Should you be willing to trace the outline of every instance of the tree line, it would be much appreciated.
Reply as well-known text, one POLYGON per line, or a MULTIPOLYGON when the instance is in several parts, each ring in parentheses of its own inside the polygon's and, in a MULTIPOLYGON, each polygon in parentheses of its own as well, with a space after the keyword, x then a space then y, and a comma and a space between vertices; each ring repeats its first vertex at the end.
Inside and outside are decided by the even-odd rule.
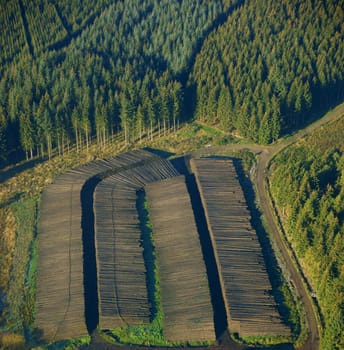
POLYGON ((284 223, 288 237, 312 285, 322 313, 324 329, 321 339, 321 349, 343 349, 344 343, 344 244, 344 117, 340 120, 314 133, 298 145, 293 146, 281 152, 272 163, 271 189, 284 223))
POLYGON ((226 130, 236 130, 242 135, 256 142, 267 144, 277 139, 280 135, 303 125, 315 110, 325 108, 342 100, 344 96, 343 75, 343 34, 341 23, 344 17, 342 2, 326 1, 310 1, 284 0, 277 3, 272 0, 247 1, 228 18, 227 22, 209 35, 197 57, 190 76, 189 86, 194 96, 194 112, 196 118, 217 124, 226 130))
POLYGON ((323 108, 343 99, 343 33, 341 26, 343 11, 340 2, 285 0, 278 4, 271 0, 248 1, 239 6, 237 0, 188 0, 171 2, 166 0, 112 1, 59 1, 41 0, 35 4, 27 0, 21 0, 18 4, 1 0, 0 23, 8 39, 1 36, 0 69, 0 153, 2 165, 20 153, 29 157, 50 153, 56 148, 60 153, 67 147, 88 144, 93 137, 100 144, 106 143, 110 136, 121 129, 128 144, 145 136, 152 137, 154 129, 163 133, 170 129, 175 129, 181 119, 189 120, 194 118, 217 125, 227 132, 237 131, 240 135, 260 143, 270 143, 284 133, 305 123, 310 112, 323 108), (228 15, 227 21, 219 27, 219 20, 228 15), (35 21, 32 12, 40 19, 35 21))

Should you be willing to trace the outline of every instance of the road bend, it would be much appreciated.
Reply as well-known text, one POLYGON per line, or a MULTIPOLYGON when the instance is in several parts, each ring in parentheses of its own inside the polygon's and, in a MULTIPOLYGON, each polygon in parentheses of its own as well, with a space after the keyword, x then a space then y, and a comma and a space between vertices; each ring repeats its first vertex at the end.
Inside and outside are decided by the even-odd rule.
MULTIPOLYGON (((344 116, 344 104, 342 104, 311 125, 285 140, 280 141, 270 146, 264 146, 253 144, 240 145, 236 144, 214 147, 209 147, 205 149, 192 152, 188 155, 194 157, 215 154, 224 150, 240 150, 247 149, 257 154, 258 156, 256 176, 254 180, 257 188, 257 195, 259 199, 262 211, 265 216, 273 240, 283 259, 287 269, 299 296, 301 297, 303 303, 310 334, 300 350, 319 350, 319 333, 317 316, 312 304, 312 299, 302 278, 301 273, 296 267, 291 256, 283 236, 279 229, 276 219, 276 214, 271 204, 268 192, 268 171, 269 163, 273 157, 280 151, 321 126, 344 116)), ((99 350, 120 349, 124 350, 145 349, 145 347, 125 347, 117 345, 110 345, 98 336, 99 340, 92 341, 91 345, 82 348, 85 349, 95 349, 99 350)), ((244 349, 245 347, 238 344, 229 346, 227 341, 222 344, 210 346, 212 350, 244 349)), ((157 348, 157 350, 163 349, 167 348, 157 348)))
POLYGON ((309 134, 315 130, 344 116, 344 104, 341 104, 327 114, 322 118, 318 120, 289 138, 260 152, 257 168, 256 179, 257 192, 260 203, 261 209, 264 214, 272 236, 278 248, 289 271, 290 277, 300 297, 303 304, 309 331, 309 335, 304 345, 299 349, 308 350, 319 349, 320 331, 320 322, 310 292, 307 287, 301 272, 296 266, 297 262, 293 258, 282 233, 278 226, 277 221, 278 214, 273 207, 269 197, 268 170, 271 159, 279 152, 283 149, 299 140, 301 138, 309 134))
POLYGON ((297 263, 292 256, 292 252, 288 246, 279 227, 277 221, 278 214, 273 207, 269 195, 268 170, 271 159, 279 152, 315 130, 328 123, 330 123, 344 116, 344 102, 326 114, 326 115, 295 134, 270 146, 264 146, 253 144, 237 144, 214 147, 209 147, 205 149, 193 152, 190 156, 199 156, 213 154, 225 150, 241 150, 246 149, 256 153, 258 155, 256 176, 254 180, 256 185, 260 206, 266 220, 272 238, 281 256, 288 271, 291 280, 303 304, 309 333, 306 342, 298 349, 303 350, 318 350, 320 337, 318 316, 311 296, 301 271, 296 267, 297 263))

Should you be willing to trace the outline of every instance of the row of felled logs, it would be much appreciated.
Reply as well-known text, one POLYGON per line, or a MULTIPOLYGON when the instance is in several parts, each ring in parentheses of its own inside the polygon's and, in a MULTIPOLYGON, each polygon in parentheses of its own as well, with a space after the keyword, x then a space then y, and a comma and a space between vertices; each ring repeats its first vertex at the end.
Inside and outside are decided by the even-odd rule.
POLYGON ((137 191, 143 188, 148 183, 172 177, 179 174, 168 160, 159 159, 135 167, 125 168, 100 182, 96 188, 94 197, 95 233, 98 286, 99 314, 99 325, 101 329, 111 329, 119 326, 149 323, 151 317, 150 310, 151 306, 148 301, 145 263, 143 256, 143 250, 139 216, 137 210, 137 191))
POLYGON ((69 179, 70 185, 65 184, 56 186, 50 185, 45 191, 42 196, 40 229, 39 230, 39 241, 37 275, 36 327, 42 330, 44 338, 51 340, 63 339, 67 337, 86 335, 87 331, 84 319, 83 276, 83 254, 80 228, 81 214, 79 208, 81 183, 74 183, 69 179))
POLYGON ((202 159, 192 159, 190 163, 195 175, 206 217, 217 262, 221 286, 226 307, 227 317, 229 321, 229 328, 232 333, 237 333, 242 336, 289 335, 289 330, 282 322, 276 307, 276 303, 271 295, 271 286, 263 259, 260 245, 255 232, 251 225, 251 217, 232 161, 208 158, 202 159))
POLYGON ((174 178, 148 184, 145 188, 153 230, 154 244, 155 245, 160 282, 162 307, 164 316, 164 335, 166 339, 173 341, 188 341, 215 340, 215 336, 212 307, 205 265, 203 258, 194 216, 184 176, 179 176, 174 178))
POLYGON ((93 177, 103 178, 124 168, 158 158, 153 154, 144 150, 140 150, 121 154, 109 159, 94 161, 78 168, 72 169, 56 178, 53 184, 48 185, 42 195, 40 222, 38 234, 38 254, 37 277, 36 310, 35 326, 43 333, 42 338, 51 341, 88 335, 85 322, 85 311, 83 271, 83 253, 82 230, 81 226, 82 216, 81 191, 85 183, 93 177))
POLYGON ((148 323, 150 318, 150 306, 148 302, 146 285, 145 266, 143 256, 143 249, 140 244, 141 234, 136 206, 136 191, 129 187, 117 184, 104 180, 96 187, 94 204, 95 212, 95 233, 97 264, 99 323, 100 329, 110 329, 121 326, 148 323))

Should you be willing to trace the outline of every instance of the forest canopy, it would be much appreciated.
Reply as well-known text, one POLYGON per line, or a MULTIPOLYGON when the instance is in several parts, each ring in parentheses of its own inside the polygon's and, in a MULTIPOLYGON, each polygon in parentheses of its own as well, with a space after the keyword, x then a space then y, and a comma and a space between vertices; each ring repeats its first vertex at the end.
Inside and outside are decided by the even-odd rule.
POLYGON ((240 134, 256 142, 265 144, 276 140, 281 134, 304 125, 312 111, 323 109, 343 99, 343 60, 344 56, 343 37, 343 1, 289 1, 258 0, 247 2, 231 14, 225 24, 209 35, 195 61, 189 83, 195 89, 195 117, 217 123, 226 129, 237 129, 240 134))
POLYGON ((291 242, 316 294, 323 318, 324 331, 321 341, 321 349, 342 349, 344 345, 344 246, 344 120, 343 116, 340 120, 317 131, 297 144, 282 151, 273 162, 271 169, 272 174, 271 183, 272 194, 280 210, 288 238, 291 242))
POLYGON ((327 107, 343 99, 343 7, 341 2, 284 0, 280 2, 259 0, 242 3, 236 0, 158 1, 153 0, 93 1, 40 0, 33 2, 29 0, 12 1, 0 0, 0 17, 1 34, 0 43, 0 150, 2 164, 19 154, 30 156, 50 153, 54 147, 60 151, 67 145, 89 144, 91 137, 99 143, 106 143, 109 136, 122 130, 128 143, 142 137, 152 135, 153 130, 175 130, 180 120, 199 119, 218 124, 225 131, 237 130, 239 134, 260 143, 268 143, 278 138, 281 134, 306 122, 307 112, 327 107))
POLYGON ((206 32, 229 7, 232 2, 218 0, 210 2, 202 0, 177 2, 145 0, 135 1, 97 1, 95 6, 93 1, 46 1, 32 2, 28 0, 14 4, 1 0, 1 23, 7 36, 1 36, 0 103, 0 144, 3 161, 19 148, 31 156, 48 152, 54 147, 61 149, 67 144, 88 143, 91 137, 96 136, 97 142, 104 143, 111 133, 123 130, 128 143, 148 129, 175 127, 182 114, 183 106, 183 86, 176 76, 185 70, 198 43, 206 32))

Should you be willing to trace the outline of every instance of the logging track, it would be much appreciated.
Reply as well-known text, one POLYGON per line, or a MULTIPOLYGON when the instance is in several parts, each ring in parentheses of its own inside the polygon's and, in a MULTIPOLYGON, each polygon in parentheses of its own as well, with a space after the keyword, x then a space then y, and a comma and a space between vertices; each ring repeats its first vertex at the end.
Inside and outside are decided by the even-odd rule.
MULTIPOLYGON (((284 140, 277 142, 270 146, 262 146, 254 144, 246 144, 244 145, 236 144, 214 147, 209 147, 205 149, 193 152, 185 157, 186 161, 193 157, 196 157, 214 154, 224 150, 240 150, 247 149, 257 154, 257 169, 254 180, 261 209, 265 217, 273 239, 289 271, 291 280, 293 278, 294 285, 303 303, 309 330, 309 335, 306 341, 299 349, 302 350, 315 350, 319 349, 319 337, 318 318, 314 308, 312 299, 303 279, 302 273, 296 267, 288 247, 278 227, 275 210, 272 206, 269 196, 268 181, 268 169, 270 162, 275 155, 279 152, 313 131, 325 124, 335 121, 344 115, 344 104, 341 104, 321 118, 296 134, 284 140)), ((226 332, 218 340, 218 344, 208 347, 213 350, 239 350, 248 349, 246 346, 233 343, 226 332)), ((97 333, 93 334, 91 345, 84 348, 91 349, 120 349, 144 349, 145 347, 136 347, 134 346, 126 347, 104 343, 104 341, 97 333)), ((165 348, 154 348, 157 349, 167 349, 165 348)))
POLYGON ((270 146, 262 146, 254 144, 247 144, 243 145, 239 144, 214 147, 210 147, 204 150, 196 151, 191 154, 191 157, 214 154, 224 150, 241 150, 246 149, 252 151, 258 155, 257 165, 257 169, 254 180, 261 210, 264 215, 274 241, 290 274, 290 278, 293 282, 298 294, 301 298, 303 305, 309 330, 309 335, 304 345, 299 349, 306 350, 314 350, 319 349, 319 325, 318 316, 311 296, 301 271, 296 267, 297 263, 292 256, 294 256, 287 244, 278 226, 277 220, 278 214, 272 206, 269 191, 268 179, 269 173, 268 171, 270 162, 277 153, 324 125, 338 119, 344 115, 344 104, 341 104, 320 119, 286 139, 278 142, 270 146))

